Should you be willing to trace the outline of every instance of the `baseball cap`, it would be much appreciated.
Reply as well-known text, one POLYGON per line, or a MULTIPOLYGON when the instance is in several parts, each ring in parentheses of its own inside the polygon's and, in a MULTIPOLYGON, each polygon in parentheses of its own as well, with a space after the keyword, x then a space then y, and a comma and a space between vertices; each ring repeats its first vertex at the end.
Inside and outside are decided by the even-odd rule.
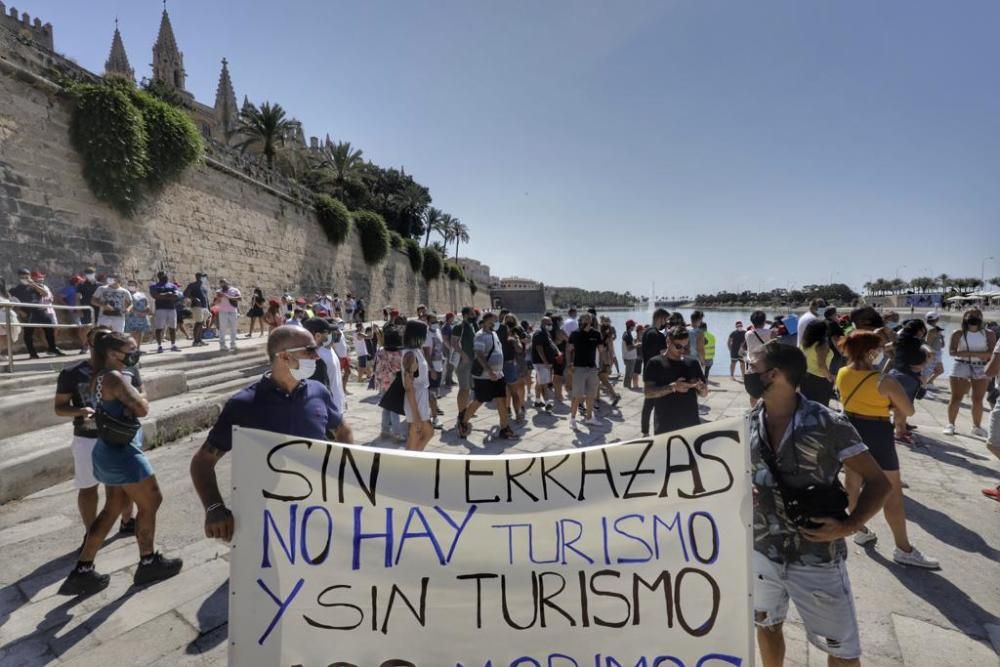
POLYGON ((30 276, 32 272, 28 269, 26 268, 22 268, 17 271, 18 275, 26 275, 30 276))
POLYGON ((44 280, 46 276, 43 272, 39 271, 35 271, 30 274, 32 280, 38 281, 40 280, 44 280))
POLYGON ((311 333, 315 334, 318 333, 326 333, 332 331, 333 327, 324 319, 317 317, 313 317, 302 322, 302 327, 311 333))
POLYGON ((938 312, 933 310, 926 314, 925 318, 927 321, 938 320, 940 316, 938 312))
POLYGON ((626 321, 626 326, 629 327, 633 327, 637 324, 636 323, 634 320, 630 319, 626 321))
POLYGON ((296 304, 300 305, 304 305, 306 304, 306 300, 304 298, 300 297, 295 300, 296 304))
POLYGON ((737 328, 741 328, 744 326, 742 321, 737 321, 736 320, 735 325, 737 328))

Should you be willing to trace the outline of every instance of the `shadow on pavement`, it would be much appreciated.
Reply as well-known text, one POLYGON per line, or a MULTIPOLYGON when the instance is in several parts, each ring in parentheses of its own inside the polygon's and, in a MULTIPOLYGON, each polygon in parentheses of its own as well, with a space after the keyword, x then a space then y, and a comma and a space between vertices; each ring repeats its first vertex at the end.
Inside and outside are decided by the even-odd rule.
POLYGON ((913 447, 909 450, 915 454, 929 456, 943 463, 966 469, 975 474, 989 478, 994 478, 997 474, 994 468, 984 466, 969 460, 969 458, 976 458, 982 460, 989 460, 984 457, 957 446, 953 445, 922 435, 918 435, 925 447, 913 447))
POLYGON ((229 582, 227 578, 209 597, 204 600, 197 613, 199 637, 187 645, 185 652, 190 655, 206 652, 225 641, 228 633, 217 633, 213 631, 225 625, 228 621, 229 582))
POLYGON ((919 525, 927 532, 943 543, 957 548, 967 552, 980 554, 995 562, 1000 562, 1000 551, 986 543, 982 536, 957 522, 944 513, 926 506, 911 497, 904 497, 906 517, 919 525))
MULTIPOLYGON (((871 559, 885 568, 886 572, 893 576, 912 593, 942 614, 952 625, 964 634, 979 640, 985 639, 984 624, 996 622, 994 616, 974 602, 969 595, 947 579, 947 571, 930 571, 899 565, 885 557, 876 550, 870 548, 866 550, 871 559)), ((912 616, 912 610, 906 610, 902 612, 912 616)))

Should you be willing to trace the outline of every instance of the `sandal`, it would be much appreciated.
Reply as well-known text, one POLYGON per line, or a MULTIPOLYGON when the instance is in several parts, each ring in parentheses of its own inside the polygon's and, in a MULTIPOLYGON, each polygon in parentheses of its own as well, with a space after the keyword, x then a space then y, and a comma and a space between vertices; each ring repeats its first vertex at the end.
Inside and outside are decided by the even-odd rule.
POLYGON ((509 426, 499 430, 498 435, 501 439, 516 439, 519 437, 509 426))
POLYGON ((131 535, 135 534, 136 526, 136 522, 135 518, 132 518, 127 521, 120 521, 119 533, 125 535, 131 535))
POLYGON ((467 438, 471 432, 471 426, 469 423, 460 421, 457 426, 458 434, 460 438, 467 438))

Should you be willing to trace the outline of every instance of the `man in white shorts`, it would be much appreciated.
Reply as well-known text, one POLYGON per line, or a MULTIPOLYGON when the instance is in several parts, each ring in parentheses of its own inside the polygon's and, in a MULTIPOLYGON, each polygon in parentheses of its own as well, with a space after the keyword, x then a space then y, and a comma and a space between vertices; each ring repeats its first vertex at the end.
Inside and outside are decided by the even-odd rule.
POLYGON ((552 365, 558 353, 558 349, 552 340, 552 319, 547 316, 542 318, 541 325, 537 331, 533 333, 531 340, 531 355, 532 363, 535 373, 535 396, 534 407, 549 412, 553 409, 552 391, 553 373, 552 365))
POLYGON ((763 667, 782 667, 785 648, 782 627, 792 600, 805 626, 808 641, 829 655, 828 665, 842 667, 860 666, 861 649, 856 613, 845 561, 847 553, 845 539, 880 510, 890 489, 890 483, 847 418, 799 395, 797 389, 808 368, 804 354, 797 348, 770 340, 751 354, 745 380, 750 397, 758 401, 748 418, 754 503, 753 532, 754 551, 752 555, 754 618, 763 667), (861 475, 864 487, 853 512, 846 514, 847 498, 837 478, 843 466, 861 475), (839 519, 829 515, 838 510, 826 499, 822 508, 810 507, 809 499, 817 496, 801 493, 810 486, 826 490, 831 497, 839 487, 843 510, 839 519), (798 497, 803 511, 790 511, 789 497, 798 497))
MULTIPOLYGON (((96 518, 98 510, 98 483, 94 476, 92 458, 92 452, 97 442, 97 430, 93 419, 95 399, 90 389, 90 382, 93 372, 92 359, 87 359, 66 367, 59 373, 54 404, 55 413, 59 416, 73 417, 73 436, 71 447, 74 460, 74 485, 78 492, 78 508, 85 531, 96 518)), ((122 512, 120 531, 127 534, 135 533, 135 522, 132 516, 133 505, 130 501, 122 512)), ((109 327, 99 325, 88 332, 88 345, 92 351, 96 342, 110 331, 109 327)), ((141 392, 141 380, 136 369, 130 369, 134 386, 141 392)))
POLYGON ((108 326, 113 332, 124 333, 126 315, 131 310, 132 304, 131 294, 120 283, 117 274, 108 274, 105 285, 98 288, 92 298, 91 305, 99 309, 98 325, 108 326))

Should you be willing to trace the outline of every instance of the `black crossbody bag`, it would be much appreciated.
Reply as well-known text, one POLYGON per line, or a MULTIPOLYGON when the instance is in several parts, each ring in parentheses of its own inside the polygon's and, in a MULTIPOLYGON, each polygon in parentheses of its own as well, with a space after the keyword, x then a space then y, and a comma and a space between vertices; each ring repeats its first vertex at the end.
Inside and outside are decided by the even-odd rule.
MULTIPOLYGON (((848 495, 837 478, 832 485, 812 484, 800 489, 788 486, 785 482, 770 444, 762 443, 759 449, 762 458, 777 482, 776 490, 782 501, 787 516, 797 526, 805 528, 817 528, 821 527, 810 519, 821 517, 832 518, 843 521, 847 519, 848 495)), ((794 440, 790 445, 794 447, 794 440)))
POLYGON ((102 403, 102 386, 104 374, 103 373, 97 377, 96 386, 96 396, 97 400, 94 417, 99 439, 112 446, 123 447, 129 445, 135 437, 141 426, 140 422, 134 418, 130 419, 115 417, 105 410, 102 403))

